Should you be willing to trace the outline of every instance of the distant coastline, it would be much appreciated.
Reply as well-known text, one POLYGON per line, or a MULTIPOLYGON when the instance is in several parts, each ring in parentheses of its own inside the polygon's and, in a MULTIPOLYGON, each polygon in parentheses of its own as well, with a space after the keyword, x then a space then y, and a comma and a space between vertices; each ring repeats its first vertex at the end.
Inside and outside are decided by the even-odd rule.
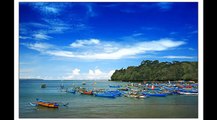
POLYGON ((21 80, 43 80, 45 79, 33 78, 18 78, 21 80))

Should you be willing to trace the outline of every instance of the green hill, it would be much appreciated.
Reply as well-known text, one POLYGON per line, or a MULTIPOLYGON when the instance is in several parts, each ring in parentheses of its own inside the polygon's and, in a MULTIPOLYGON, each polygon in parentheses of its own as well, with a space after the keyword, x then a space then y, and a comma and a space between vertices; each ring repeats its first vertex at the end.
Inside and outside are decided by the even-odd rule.
POLYGON ((163 81, 172 80, 170 81, 177 80, 192 80, 197 81, 198 79, 198 62, 190 62, 186 61, 182 62, 177 61, 169 62, 159 62, 158 60, 150 61, 152 60, 148 60, 144 61, 144 59, 139 66, 130 66, 126 69, 124 69, 116 70, 111 77, 111 81, 145 81, 143 80, 151 81, 155 80, 156 81, 163 81))

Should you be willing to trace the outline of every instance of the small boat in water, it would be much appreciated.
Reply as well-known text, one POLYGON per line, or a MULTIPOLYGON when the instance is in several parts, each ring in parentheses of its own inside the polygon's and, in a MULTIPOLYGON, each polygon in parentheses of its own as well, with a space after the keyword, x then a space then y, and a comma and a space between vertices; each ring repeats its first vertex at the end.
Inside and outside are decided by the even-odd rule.
POLYGON ((109 85, 110 88, 120 88, 122 86, 119 85, 115 85, 117 86, 113 85, 109 85))
POLYGON ((92 90, 90 91, 84 91, 80 93, 82 94, 89 95, 93 95, 93 91, 92 90))
POLYGON ((47 87, 46 84, 41 84, 41 88, 46 88, 47 87))
POLYGON ((107 93, 95 93, 94 95, 97 97, 104 97, 111 98, 115 98, 117 96, 115 94, 107 93))
POLYGON ((178 94, 183 95, 198 95, 198 93, 190 92, 180 92, 179 90, 178 94))
POLYGON ((41 106, 51 108, 58 108, 59 106, 59 104, 55 102, 49 102, 36 98, 37 102, 35 103, 30 103, 30 105, 35 106, 41 106))
POLYGON ((72 89, 68 90, 66 92, 74 94, 76 93, 76 90, 72 89))
POLYGON ((150 96, 162 97, 166 97, 168 95, 165 93, 157 93, 156 91, 156 93, 142 92, 143 95, 150 96))

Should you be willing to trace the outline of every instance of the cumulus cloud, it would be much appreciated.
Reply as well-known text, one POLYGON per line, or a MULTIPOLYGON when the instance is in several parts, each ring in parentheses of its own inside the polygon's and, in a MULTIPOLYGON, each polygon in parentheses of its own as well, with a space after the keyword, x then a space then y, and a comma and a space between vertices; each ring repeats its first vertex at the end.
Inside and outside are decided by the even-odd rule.
POLYGON ((44 52, 49 49, 53 47, 53 45, 46 43, 37 43, 31 44, 33 43, 27 44, 28 43, 23 43, 20 45, 25 45, 26 46, 30 49, 32 49, 40 52, 44 52))
POLYGON ((72 70, 72 75, 79 75, 80 73, 80 69, 75 68, 77 69, 72 70))
POLYGON ((64 76, 63 79, 70 80, 106 80, 110 79, 111 75, 116 71, 114 70, 112 70, 108 72, 103 72, 99 69, 92 70, 90 69, 88 73, 80 73, 80 69, 77 68, 72 70, 72 74, 68 75, 69 76, 64 76))

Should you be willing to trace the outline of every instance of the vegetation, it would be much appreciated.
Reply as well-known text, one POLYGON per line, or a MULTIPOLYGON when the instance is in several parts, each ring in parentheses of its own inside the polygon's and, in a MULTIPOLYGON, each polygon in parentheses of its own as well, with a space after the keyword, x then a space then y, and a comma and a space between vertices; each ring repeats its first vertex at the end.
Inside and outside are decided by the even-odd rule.
POLYGON ((130 66, 126 69, 124 69, 116 70, 111 77, 111 81, 142 81, 146 80, 148 81, 152 81, 157 80, 155 81, 178 80, 192 80, 197 81, 198 79, 198 62, 186 62, 188 61, 181 62, 177 61, 169 62, 160 62, 157 60, 152 61, 148 60, 144 61, 144 59, 139 66, 130 66))

